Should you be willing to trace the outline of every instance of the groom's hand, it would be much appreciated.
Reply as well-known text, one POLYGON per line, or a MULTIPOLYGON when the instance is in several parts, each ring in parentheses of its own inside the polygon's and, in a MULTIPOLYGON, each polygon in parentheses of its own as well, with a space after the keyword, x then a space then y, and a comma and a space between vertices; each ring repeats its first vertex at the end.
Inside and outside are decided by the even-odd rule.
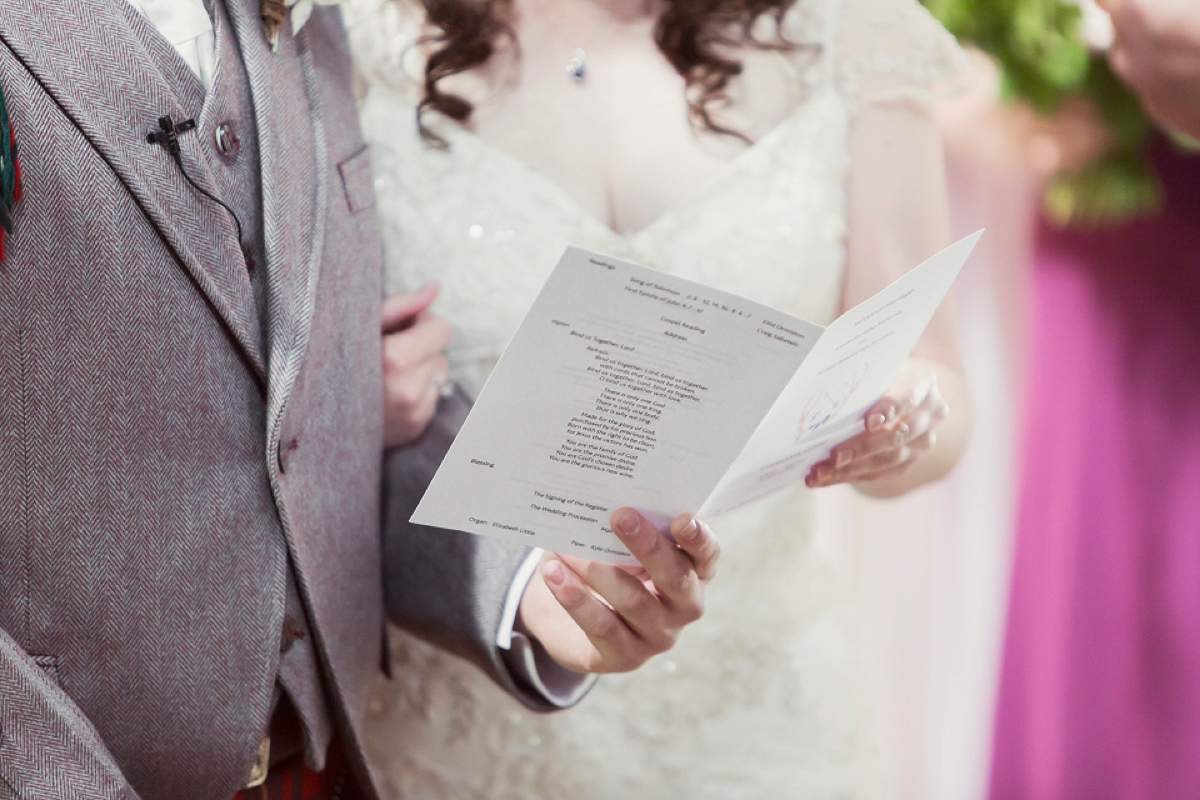
POLYGON ((588 673, 628 672, 641 666, 651 657, 672 649, 684 627, 703 616, 706 586, 715 574, 720 555, 719 544, 707 525, 688 514, 673 520, 669 537, 655 528, 636 511, 626 508, 616 511, 611 518, 612 529, 642 565, 642 570, 610 566, 562 555, 547 554, 522 599, 517 629, 537 639, 557 662, 572 671, 588 673))

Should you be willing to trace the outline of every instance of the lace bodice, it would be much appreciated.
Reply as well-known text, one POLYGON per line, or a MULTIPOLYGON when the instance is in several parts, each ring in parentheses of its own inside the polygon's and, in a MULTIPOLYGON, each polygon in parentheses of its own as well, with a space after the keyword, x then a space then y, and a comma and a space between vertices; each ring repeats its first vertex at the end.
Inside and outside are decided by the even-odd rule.
POLYGON ((857 103, 899 94, 926 95, 957 73, 958 49, 948 37, 929 39, 930 20, 913 0, 847 0, 848 9, 830 0, 801 0, 787 19, 785 33, 792 41, 824 43, 825 56, 813 60, 805 49, 792 64, 805 96, 783 123, 731 161, 723 174, 633 235, 620 235, 582 208, 574 199, 534 169, 449 121, 433 121, 433 128, 450 143, 446 151, 429 149, 413 125, 422 63, 421 18, 410 4, 352 0, 349 13, 352 35, 368 88, 361 115, 372 150, 386 255, 385 291, 392 293, 437 280, 443 284, 438 310, 456 324, 458 333, 449 353, 455 377, 474 395, 568 243, 646 264, 737 293, 825 324, 836 316, 844 260, 846 140, 850 113, 857 103), (907 52, 895 44, 910 29, 923 30, 924 47, 907 52), (839 36, 839 11, 872 20, 839 36), (832 41, 867 49, 852 59, 837 59, 832 41))
MULTIPOLYGON (((431 120, 449 149, 429 149, 414 125, 422 63, 420 15, 407 3, 349 0, 346 16, 363 79, 362 122, 372 153, 386 258, 385 290, 397 293, 437 279, 443 287, 437 308, 457 329, 450 356, 454 378, 476 395, 566 245, 577 245, 670 271, 826 324, 838 314, 846 262, 848 139, 857 109, 868 103, 926 101, 960 76, 961 52, 914 0, 799 0, 786 17, 785 33, 791 41, 813 44, 789 60, 802 100, 780 124, 730 161, 719 175, 634 234, 619 235, 537 170, 447 120, 431 120)), ((378 692, 373 760, 400 796, 444 800, 571 797, 587 800, 636 797, 744 798, 832 798, 869 796, 872 753, 856 678, 853 639, 831 565, 808 542, 808 497, 801 489, 722 518, 719 528, 726 555, 705 619, 687 634, 678 650, 632 675, 604 679, 579 709, 549 718, 529 716, 465 665, 404 637, 397 646, 399 682, 378 692)))

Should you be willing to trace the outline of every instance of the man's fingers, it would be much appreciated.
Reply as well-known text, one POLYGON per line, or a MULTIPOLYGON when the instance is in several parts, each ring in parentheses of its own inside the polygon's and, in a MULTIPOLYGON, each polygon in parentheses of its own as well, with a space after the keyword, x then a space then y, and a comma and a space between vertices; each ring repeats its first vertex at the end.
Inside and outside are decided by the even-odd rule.
POLYGON ((416 317, 428 309, 437 297, 440 288, 438 283, 433 282, 416 291, 398 294, 385 298, 382 304, 381 321, 381 329, 385 334, 394 332, 410 325, 416 317))
POLYGON ((437 316, 428 315, 423 317, 410 327, 400 332, 387 335, 383 337, 383 355, 385 372, 398 373, 411 368, 442 352, 453 338, 453 329, 449 323, 437 316))
POLYGON ((611 520, 613 530, 634 556, 645 567, 657 591, 671 609, 682 617, 684 622, 696 621, 703 613, 703 586, 691 557, 677 546, 634 509, 622 508, 614 513, 611 520))
POLYGON ((633 632, 613 609, 601 602, 578 575, 562 561, 552 558, 542 563, 541 570, 547 586, 558 602, 584 633, 596 649, 598 657, 594 663, 584 665, 588 671, 623 671, 635 668, 644 660, 643 647, 633 632))
POLYGON ((670 529, 672 536, 678 545, 691 559, 697 574, 703 582, 711 581, 716 574, 720 558, 721 550, 719 542, 707 524, 691 515, 681 515, 673 521, 670 529))
POLYGON ((561 559, 576 573, 583 582, 615 611, 638 637, 646 641, 655 650, 661 652, 673 646, 677 629, 671 622, 661 600, 640 580, 619 568, 566 555, 559 555, 561 559))

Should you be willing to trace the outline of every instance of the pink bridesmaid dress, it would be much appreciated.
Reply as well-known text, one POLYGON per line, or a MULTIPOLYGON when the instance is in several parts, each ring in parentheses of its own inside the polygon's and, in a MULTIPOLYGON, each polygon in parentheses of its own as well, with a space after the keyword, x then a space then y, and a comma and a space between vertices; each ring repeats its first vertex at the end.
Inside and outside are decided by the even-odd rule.
POLYGON ((1113 228, 1081 231, 1041 230, 1036 257, 1034 326, 1024 432, 1018 537, 996 722, 991 800, 1181 800, 1200 797, 1200 157, 1184 156, 1163 145, 1154 152, 1167 189, 1167 205, 1158 216, 1113 228))

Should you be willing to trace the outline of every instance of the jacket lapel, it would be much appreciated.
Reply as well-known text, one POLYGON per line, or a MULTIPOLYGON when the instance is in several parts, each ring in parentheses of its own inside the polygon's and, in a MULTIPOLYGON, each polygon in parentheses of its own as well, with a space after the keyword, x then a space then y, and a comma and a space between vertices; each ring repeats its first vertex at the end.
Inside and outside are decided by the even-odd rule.
MULTIPOLYGON (((186 181, 164 149, 145 140, 165 114, 177 121, 198 118, 204 94, 193 84, 175 81, 184 91, 176 93, 163 70, 186 65, 171 63, 170 46, 126 0, 4 0, 0 18, 0 40, 29 71, 112 168, 232 334, 260 382, 265 383, 266 367, 253 293, 232 220, 219 206, 201 197, 186 181)), ((207 145, 193 133, 182 136, 183 160, 194 180, 212 190, 201 148, 207 145)), ((22 136, 36 136, 37 131, 21 131, 22 136)), ((19 127, 20 109, 12 110, 19 127)))
POLYGON ((264 239, 268 273, 268 338, 270 373, 268 396, 269 433, 275 436, 283 406, 297 379, 308 343, 323 250, 328 173, 325 137, 315 88, 311 57, 304 44, 304 35, 292 37, 290 24, 285 24, 279 35, 277 52, 272 53, 266 42, 257 3, 253 0, 227 0, 226 5, 239 41, 251 89, 259 139, 263 194, 264 239))

